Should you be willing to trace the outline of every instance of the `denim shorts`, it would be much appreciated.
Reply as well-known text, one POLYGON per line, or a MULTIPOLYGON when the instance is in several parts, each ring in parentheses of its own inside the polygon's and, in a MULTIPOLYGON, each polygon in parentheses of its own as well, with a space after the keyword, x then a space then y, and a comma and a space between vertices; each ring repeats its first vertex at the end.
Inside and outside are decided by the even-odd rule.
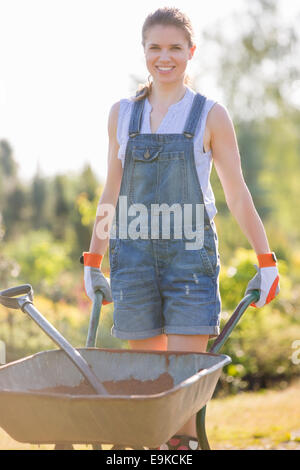
POLYGON ((219 255, 205 247, 198 250, 192 250, 188 251, 183 248, 184 240, 139 240, 115 239, 110 241, 111 286, 114 305, 114 322, 111 333, 115 337, 126 340, 143 339, 163 334, 207 335, 211 338, 219 334, 221 303, 219 288, 219 274, 220 268, 219 255))

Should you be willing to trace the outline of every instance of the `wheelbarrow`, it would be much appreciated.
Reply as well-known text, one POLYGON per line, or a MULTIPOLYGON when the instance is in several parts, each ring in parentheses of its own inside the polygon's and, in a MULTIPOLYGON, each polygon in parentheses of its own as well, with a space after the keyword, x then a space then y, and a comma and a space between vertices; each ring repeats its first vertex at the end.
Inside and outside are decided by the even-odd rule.
POLYGON ((0 368, 0 426, 16 441, 34 444, 54 444, 56 449, 71 449, 74 444, 92 444, 94 449, 101 449, 103 444, 113 444, 115 449, 129 447, 135 449, 155 448, 169 439, 196 413, 197 432, 201 449, 206 450, 210 449, 205 430, 205 406, 212 397, 223 367, 231 362, 231 358, 218 352, 249 305, 259 298, 259 291, 253 291, 244 297, 207 353, 176 351, 155 351, 95 348, 102 298, 102 292, 96 293, 91 314, 86 347, 74 349, 33 305, 33 292, 31 286, 27 284, 0 292, 0 303, 11 308, 19 308, 31 317, 61 349, 44 351, 7 364, 0 368))

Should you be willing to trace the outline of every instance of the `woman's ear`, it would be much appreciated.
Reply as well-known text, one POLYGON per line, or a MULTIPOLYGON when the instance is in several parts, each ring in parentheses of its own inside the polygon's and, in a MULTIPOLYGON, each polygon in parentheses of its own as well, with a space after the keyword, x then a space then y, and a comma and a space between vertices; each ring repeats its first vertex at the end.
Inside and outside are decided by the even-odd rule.
POLYGON ((196 45, 195 45, 191 47, 190 50, 189 56, 189 60, 193 57, 196 47, 196 45))

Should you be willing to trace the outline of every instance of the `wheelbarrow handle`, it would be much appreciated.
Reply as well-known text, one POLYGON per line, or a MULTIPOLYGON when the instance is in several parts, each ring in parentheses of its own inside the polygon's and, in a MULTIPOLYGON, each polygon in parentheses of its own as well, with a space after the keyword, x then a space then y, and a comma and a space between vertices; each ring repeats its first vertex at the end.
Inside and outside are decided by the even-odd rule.
POLYGON ((9 308, 18 309, 27 301, 33 302, 33 290, 31 284, 22 285, 10 288, 0 291, 0 303, 5 306, 9 308), (26 294, 23 297, 22 294, 26 294), (22 297, 15 297, 20 296, 22 297))
POLYGON ((255 302, 259 299, 260 295, 259 290, 253 290, 242 299, 229 319, 222 330, 221 334, 217 338, 208 352, 214 353, 218 353, 228 338, 243 314, 251 303, 255 302))
POLYGON ((59 332, 33 305, 33 291, 31 285, 27 284, 11 288, 0 292, 0 302, 4 305, 10 308, 19 309, 19 308, 31 318, 57 346, 61 348, 73 363, 79 370, 95 391, 97 393, 103 395, 108 395, 107 391, 84 358, 59 332), (22 296, 14 297, 20 294, 26 294, 22 296))
POLYGON ((86 347, 94 347, 96 346, 97 334, 100 316, 100 313, 102 305, 103 297, 103 293, 99 290, 98 289, 95 293, 92 310, 90 318, 88 333, 86 343, 86 347))

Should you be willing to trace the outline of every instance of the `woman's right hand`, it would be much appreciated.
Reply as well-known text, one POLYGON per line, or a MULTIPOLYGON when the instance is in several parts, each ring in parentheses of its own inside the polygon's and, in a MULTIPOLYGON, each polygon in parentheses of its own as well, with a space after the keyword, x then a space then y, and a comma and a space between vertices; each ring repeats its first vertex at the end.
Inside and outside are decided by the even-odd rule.
POLYGON ((93 303, 94 299, 95 291, 100 290, 103 295, 103 299, 102 303, 105 305, 113 302, 111 290, 110 286, 109 281, 104 275, 101 270, 101 266, 103 255, 97 254, 97 253, 83 252, 84 270, 84 282, 86 295, 90 298, 93 303))

